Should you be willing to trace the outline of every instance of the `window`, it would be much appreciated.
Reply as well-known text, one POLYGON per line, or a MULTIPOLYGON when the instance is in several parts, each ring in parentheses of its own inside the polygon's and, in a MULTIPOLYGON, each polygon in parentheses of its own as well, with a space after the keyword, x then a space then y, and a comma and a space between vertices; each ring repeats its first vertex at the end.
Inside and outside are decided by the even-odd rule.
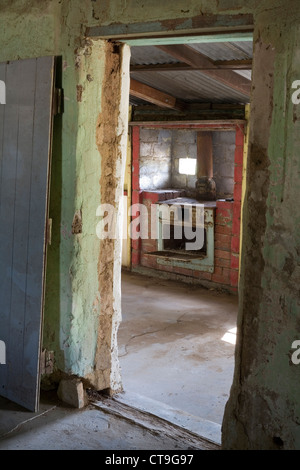
POLYGON ((179 158, 179 173, 185 175, 195 175, 196 173, 196 164, 197 160, 196 159, 188 158, 179 158))

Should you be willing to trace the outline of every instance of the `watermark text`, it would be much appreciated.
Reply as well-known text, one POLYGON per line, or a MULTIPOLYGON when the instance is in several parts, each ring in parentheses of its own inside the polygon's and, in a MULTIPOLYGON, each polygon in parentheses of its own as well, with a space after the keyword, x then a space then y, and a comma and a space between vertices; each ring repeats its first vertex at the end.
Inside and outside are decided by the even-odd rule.
POLYGON ((292 349, 296 349, 293 353, 291 357, 291 359, 292 363, 296 365, 300 364, 300 340, 294 340, 291 346, 292 349))
POLYGON ((6 86, 4 81, 0 80, 0 104, 6 104, 6 86))
POLYGON ((0 340, 0 365, 5 365, 6 363, 6 347, 5 342, 0 340))
POLYGON ((185 240, 185 250, 201 250, 204 244, 204 204, 198 204, 194 206, 188 205, 151 204, 150 208, 143 204, 137 203, 130 206, 127 214, 131 221, 129 224, 127 232, 120 236, 117 231, 118 227, 117 221, 119 216, 118 208, 109 204, 103 204, 99 205, 96 211, 96 216, 101 218, 96 227, 96 234, 99 239, 114 239, 121 238, 126 239, 128 237, 134 240, 143 239, 165 239, 185 240))

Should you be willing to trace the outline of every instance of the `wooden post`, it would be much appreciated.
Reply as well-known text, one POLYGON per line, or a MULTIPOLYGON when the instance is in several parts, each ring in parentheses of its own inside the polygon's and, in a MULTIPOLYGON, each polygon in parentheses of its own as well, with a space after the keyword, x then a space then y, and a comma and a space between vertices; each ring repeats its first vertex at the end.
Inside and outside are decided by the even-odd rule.
POLYGON ((212 136, 211 132, 201 132, 201 131, 197 133, 197 178, 203 177, 213 178, 213 161, 212 140, 212 136))
POLYGON ((212 132, 203 132, 201 131, 197 133, 197 178, 196 187, 198 194, 198 198, 202 200, 216 200, 216 187, 215 182, 213 179, 213 155, 212 136, 212 132))

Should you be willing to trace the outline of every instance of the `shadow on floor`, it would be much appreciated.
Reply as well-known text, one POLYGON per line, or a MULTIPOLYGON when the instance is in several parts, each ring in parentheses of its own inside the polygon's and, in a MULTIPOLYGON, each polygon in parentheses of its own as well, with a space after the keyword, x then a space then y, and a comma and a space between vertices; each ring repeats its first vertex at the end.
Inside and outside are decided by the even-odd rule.
POLYGON ((225 405, 228 399, 233 376, 234 365, 235 333, 238 305, 238 297, 214 289, 210 290, 198 286, 185 284, 178 282, 151 278, 127 272, 122 272, 122 322, 118 332, 119 354, 124 390, 129 395, 135 394, 162 404, 175 412, 188 414, 192 417, 218 424, 220 431, 225 405))
POLYGON ((104 403, 91 403, 86 407, 80 410, 69 407, 59 401, 55 393, 51 395, 43 393, 41 397, 40 411, 36 413, 29 412, 7 400, 0 398, 0 450, 103 450, 107 451, 130 450, 177 450, 218 450, 218 447, 195 436, 172 427, 167 423, 157 423, 156 419, 144 417, 136 414, 129 416, 127 411, 116 410, 116 404, 112 406, 110 398, 106 398, 104 403))

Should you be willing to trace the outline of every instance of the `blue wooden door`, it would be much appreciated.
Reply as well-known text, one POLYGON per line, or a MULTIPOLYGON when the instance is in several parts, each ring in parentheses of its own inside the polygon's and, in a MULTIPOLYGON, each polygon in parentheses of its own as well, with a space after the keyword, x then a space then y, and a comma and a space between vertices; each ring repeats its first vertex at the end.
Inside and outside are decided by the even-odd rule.
POLYGON ((41 345, 47 234, 49 181, 52 127, 52 113, 54 70, 55 61, 53 57, 14 61, 0 64, 0 80, 2 95, 0 102, 0 339, 5 345, 5 364, 0 364, 0 394, 30 410, 37 411, 39 401, 39 361, 41 345))

